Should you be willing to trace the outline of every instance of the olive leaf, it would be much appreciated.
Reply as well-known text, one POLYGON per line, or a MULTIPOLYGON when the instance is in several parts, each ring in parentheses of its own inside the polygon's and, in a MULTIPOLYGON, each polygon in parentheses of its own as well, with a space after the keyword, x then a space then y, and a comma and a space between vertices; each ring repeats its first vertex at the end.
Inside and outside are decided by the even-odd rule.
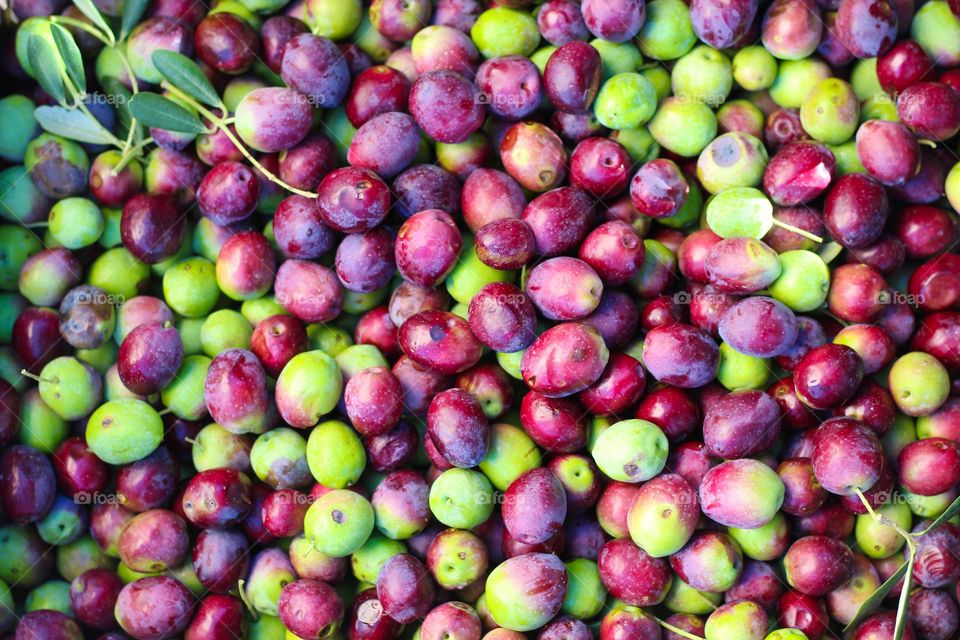
POLYGON ((86 82, 82 56, 72 34, 67 29, 54 22, 51 26, 51 31, 56 47, 63 62, 66 74, 76 91, 81 95, 86 93, 86 82))
POLYGON ((91 0, 73 0, 74 5, 96 26, 101 29, 105 36, 112 37, 112 32, 109 26, 97 7, 91 0))
POLYGON ((120 39, 122 40, 126 38, 139 22, 149 4, 149 0, 125 0, 121 21, 120 39))
POLYGON ((35 109, 34 114, 37 121, 43 129, 50 133, 81 142, 93 144, 109 144, 113 142, 113 136, 98 122, 87 114, 77 109, 70 109, 59 106, 40 106, 35 109))
POLYGON ((156 50, 151 58, 154 65, 169 83, 190 96, 211 107, 221 108, 223 104, 218 94, 199 66, 188 57, 176 52, 165 50, 156 50))
POLYGON ((960 512, 960 498, 957 498, 934 522, 921 532, 915 535, 918 537, 925 535, 937 529, 960 512))
POLYGON ((649 616, 660 626, 674 634, 690 640, 703 640, 701 637, 672 625, 669 623, 655 616, 649 616))
POLYGON ((65 88, 61 74, 61 66, 58 54, 53 45, 42 37, 31 35, 28 41, 27 52, 30 65, 40 86, 55 100, 62 105, 66 102, 65 88))
POLYGON ((260 615, 256 608, 252 604, 247 595, 245 587, 245 580, 241 579, 238 582, 238 592, 241 600, 254 621, 258 620, 260 615))
POLYGON ((843 252, 844 247, 836 242, 828 241, 821 245, 817 252, 825 264, 829 264, 843 252))
POLYGON ((911 596, 911 585, 916 549, 911 542, 904 578, 904 583, 901 592, 898 604, 894 634, 894 640, 903 640, 907 621, 909 616, 909 603, 911 596))
POLYGON ((171 100, 155 93, 147 92, 140 92, 131 98, 130 105, 131 114, 145 126, 157 128, 175 132, 192 133, 201 133, 206 130, 199 118, 171 100))
POLYGON ((880 607, 883 601, 894 587, 904 576, 908 568, 908 563, 904 562, 894 574, 892 575, 872 593, 868 599, 863 602, 856 614, 849 624, 844 628, 844 632, 848 632, 856 627, 866 618, 880 607))
POLYGON ((254 63, 253 70, 254 74, 265 82, 266 82, 268 86, 281 87, 285 87, 287 86, 281 75, 269 68, 266 64, 259 60, 254 63))

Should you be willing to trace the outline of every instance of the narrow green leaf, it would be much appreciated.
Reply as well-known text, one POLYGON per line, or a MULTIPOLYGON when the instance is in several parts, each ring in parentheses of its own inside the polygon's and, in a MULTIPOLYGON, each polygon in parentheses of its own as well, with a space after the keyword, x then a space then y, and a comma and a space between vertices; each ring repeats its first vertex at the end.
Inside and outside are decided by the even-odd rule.
POLYGON ((850 623, 844 628, 844 632, 851 631, 865 619, 880 607, 883 601, 898 582, 903 578, 908 568, 908 563, 904 562, 895 573, 876 589, 867 600, 863 603, 850 623))
POLYGON ((922 536, 927 534, 937 529, 960 512, 960 497, 958 497, 931 525, 917 535, 922 536))
POLYGON ((122 40, 126 38, 138 23, 143 15, 148 5, 149 0, 125 0, 121 21, 121 26, 120 39, 122 40))
POLYGON ((59 57, 53 45, 46 40, 39 36, 31 35, 28 42, 28 59, 39 84, 53 99, 62 104, 66 102, 65 88, 61 74, 61 66, 59 57))
POLYGON ((105 36, 110 37, 113 35, 112 31, 101 13, 92 0, 72 0, 76 7, 96 26, 102 30, 105 36))
POLYGON ((206 129, 199 118, 171 100, 155 93, 147 92, 139 92, 130 100, 130 110, 133 116, 147 127, 153 127, 175 132, 194 133, 203 133, 206 129))
POLYGON ((904 578, 904 584, 899 598, 894 636, 893 640, 903 640, 906 625, 909 615, 908 607, 911 594, 911 584, 915 555, 915 549, 911 548, 909 552, 907 566, 904 578))
POLYGON ((113 137, 100 123, 92 119, 88 115, 77 109, 70 109, 58 106, 40 106, 35 109, 35 118, 43 129, 53 134, 81 142, 93 144, 109 144, 113 142, 113 137))
MULTIPOLYGON (((117 127, 118 137, 122 139, 126 139, 128 135, 130 126, 135 122, 129 108, 129 103, 132 95, 125 85, 116 78, 108 76, 104 78, 101 84, 109 99, 115 108, 117 119, 117 127)), ((138 130, 135 135, 139 137, 140 129, 138 124, 138 130)))
POLYGON ((58 51, 63 62, 67 76, 81 95, 86 93, 85 71, 82 56, 73 36, 68 30, 54 22, 51 26, 51 31, 58 51))
POLYGON ((822 244, 817 252, 826 264, 830 263, 842 253, 843 247, 837 243, 832 241, 830 241, 822 244))
POLYGON ((689 640, 704 640, 701 637, 674 626, 663 620, 655 616, 651 616, 660 626, 676 635, 678 635, 689 640))
POLYGON ((275 72, 259 59, 254 64, 252 70, 256 76, 263 80, 268 86, 283 87, 287 86, 281 75, 275 72))
POLYGON ((241 600, 254 621, 258 620, 260 614, 258 612, 253 606, 246 593, 245 586, 245 580, 241 579, 238 582, 238 592, 241 600))
POLYGON ((168 82, 185 93, 205 104, 214 108, 222 107, 222 102, 217 92, 198 65, 189 58, 179 53, 167 50, 156 50, 151 58, 155 66, 168 82))

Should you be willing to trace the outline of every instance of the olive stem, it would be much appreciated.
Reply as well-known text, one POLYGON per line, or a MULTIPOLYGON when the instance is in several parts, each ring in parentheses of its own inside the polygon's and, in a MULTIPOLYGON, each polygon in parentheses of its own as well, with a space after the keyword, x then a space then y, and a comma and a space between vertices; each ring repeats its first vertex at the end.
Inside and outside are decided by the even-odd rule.
POLYGON ((908 611, 908 607, 910 596, 910 592, 915 554, 915 547, 912 541, 908 541, 910 547, 907 560, 907 569, 904 575, 904 583, 899 598, 895 626, 894 640, 902 640, 908 611))
POLYGON ((288 184, 264 167, 249 151, 246 147, 230 130, 227 126, 218 121, 215 123, 248 160, 252 164, 269 180, 288 191, 307 198, 314 199, 318 197, 317 193, 299 189, 288 184))
MULTIPOLYGON (((130 125, 124 145, 121 151, 122 157, 125 158, 132 147, 133 143, 133 139, 135 131, 137 125, 135 119, 131 119, 130 125)), ((113 171, 113 175, 116 175, 116 167, 113 171)))
POLYGON ((290 192, 307 198, 316 199, 319 195, 313 192, 302 190, 286 183, 260 163, 250 152, 247 148, 230 129, 226 123, 227 119, 218 116, 188 95, 171 84, 167 83, 168 90, 186 102, 205 118, 224 133, 227 137, 256 169, 269 180, 290 192))
POLYGON ((58 382, 57 378, 51 379, 45 378, 31 373, 25 369, 21 369, 21 375, 22 375, 37 382, 51 384, 57 384, 58 382))
POLYGON ((861 490, 856 489, 856 494, 872 519, 878 523, 893 529, 903 538, 904 538, 910 547, 914 547, 913 535, 907 532, 894 522, 888 518, 876 512, 864 495, 861 490))
POLYGON ((903 578, 904 582, 899 598, 895 626, 894 640, 902 640, 906 615, 907 617, 914 561, 916 553, 916 543, 913 535, 905 531, 895 523, 875 511, 860 489, 856 489, 856 494, 873 520, 896 531, 900 536, 904 538, 908 547, 907 558, 907 568, 903 578))
MULTIPOLYGON (((74 106, 84 114, 104 132, 108 137, 112 145, 122 149, 124 145, 111 131, 102 125, 98 119, 91 112, 82 99, 78 99, 74 106)), ((81 93, 65 73, 62 73, 62 78, 67 87, 73 95, 79 97, 81 93)))
MULTIPOLYGON (((136 95, 139 91, 139 84, 136 76, 133 71, 124 51, 115 46, 110 47, 117 53, 123 65, 131 84, 131 94, 136 95)), ((130 114, 130 125, 123 150, 124 155, 129 150, 132 144, 138 124, 136 119, 130 114)))
POLYGON ((85 31, 100 41, 107 46, 111 48, 115 47, 115 41, 111 33, 107 37, 97 28, 82 21, 66 16, 50 16, 50 21, 56 23, 67 25, 85 31))
MULTIPOLYGON (((123 158, 126 158, 127 155, 133 147, 133 141, 138 124, 135 118, 131 116, 127 134, 122 151, 123 158)), ((152 138, 148 138, 147 141, 152 141, 152 138)), ((143 147, 138 145, 138 149, 143 147)), ((125 165, 128 160, 123 163, 125 165)))
POLYGON ((689 640, 705 640, 700 637, 674 626, 663 620, 655 616, 651 616, 659 625, 671 632, 689 640))
POLYGON ((802 236, 819 244, 823 242, 823 238, 805 230, 790 224, 781 221, 774 218, 773 220, 773 224, 787 230, 802 236))
POLYGON ((115 46, 111 47, 118 54, 121 61, 123 63, 124 69, 127 74, 131 84, 131 91, 134 95, 139 92, 139 82, 124 52, 115 46))
POLYGON ((119 162, 111 171, 111 175, 115 176, 127 166, 131 160, 138 156, 140 151, 146 146, 153 142, 153 137, 149 137, 124 151, 119 162))
POLYGON ((244 587, 245 581, 241 578, 238 582, 238 592, 242 601, 250 613, 255 622, 259 617, 257 610, 254 608, 247 595, 244 587))
POLYGON ((858 488, 855 489, 856 494, 861 502, 864 506, 868 513, 875 521, 880 522, 880 517, 874 510, 872 506, 866 498, 862 491, 858 488))

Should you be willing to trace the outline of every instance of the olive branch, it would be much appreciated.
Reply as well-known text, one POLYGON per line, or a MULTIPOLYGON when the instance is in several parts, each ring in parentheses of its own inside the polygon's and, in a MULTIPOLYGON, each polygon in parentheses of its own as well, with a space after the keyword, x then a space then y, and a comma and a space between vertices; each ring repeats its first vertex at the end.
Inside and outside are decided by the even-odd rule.
POLYGON ((17 50, 25 53, 28 73, 57 104, 53 106, 40 106, 35 109, 35 118, 44 130, 54 135, 84 143, 113 146, 120 152, 120 159, 111 171, 115 176, 131 161, 142 159, 154 140, 146 135, 145 127, 195 135, 221 131, 253 167, 267 179, 289 192, 315 199, 318 194, 289 185, 260 162, 230 127, 234 121, 219 95, 198 65, 188 57, 172 51, 156 50, 150 59, 163 77, 162 87, 168 95, 143 90, 128 59, 125 46, 136 25, 145 13, 149 0, 127 0, 120 21, 107 19, 91 0, 72 0, 86 20, 62 15, 30 19, 37 21, 18 32, 17 50), (101 43, 121 65, 124 78, 106 76, 100 80, 101 87, 111 104, 116 106, 120 135, 116 135, 96 118, 86 102, 90 97, 82 56, 71 29, 88 34, 101 43))
POLYGON ((877 523, 891 528, 905 540, 907 548, 907 559, 897 570, 866 599, 848 625, 844 629, 844 633, 852 630, 877 609, 902 578, 903 582, 899 597, 895 625, 894 640, 902 640, 906 629, 914 566, 918 540, 936 530, 960 512, 960 497, 950 505, 927 527, 918 533, 910 533, 885 516, 876 512, 861 490, 857 490, 856 494, 872 519, 877 523))

